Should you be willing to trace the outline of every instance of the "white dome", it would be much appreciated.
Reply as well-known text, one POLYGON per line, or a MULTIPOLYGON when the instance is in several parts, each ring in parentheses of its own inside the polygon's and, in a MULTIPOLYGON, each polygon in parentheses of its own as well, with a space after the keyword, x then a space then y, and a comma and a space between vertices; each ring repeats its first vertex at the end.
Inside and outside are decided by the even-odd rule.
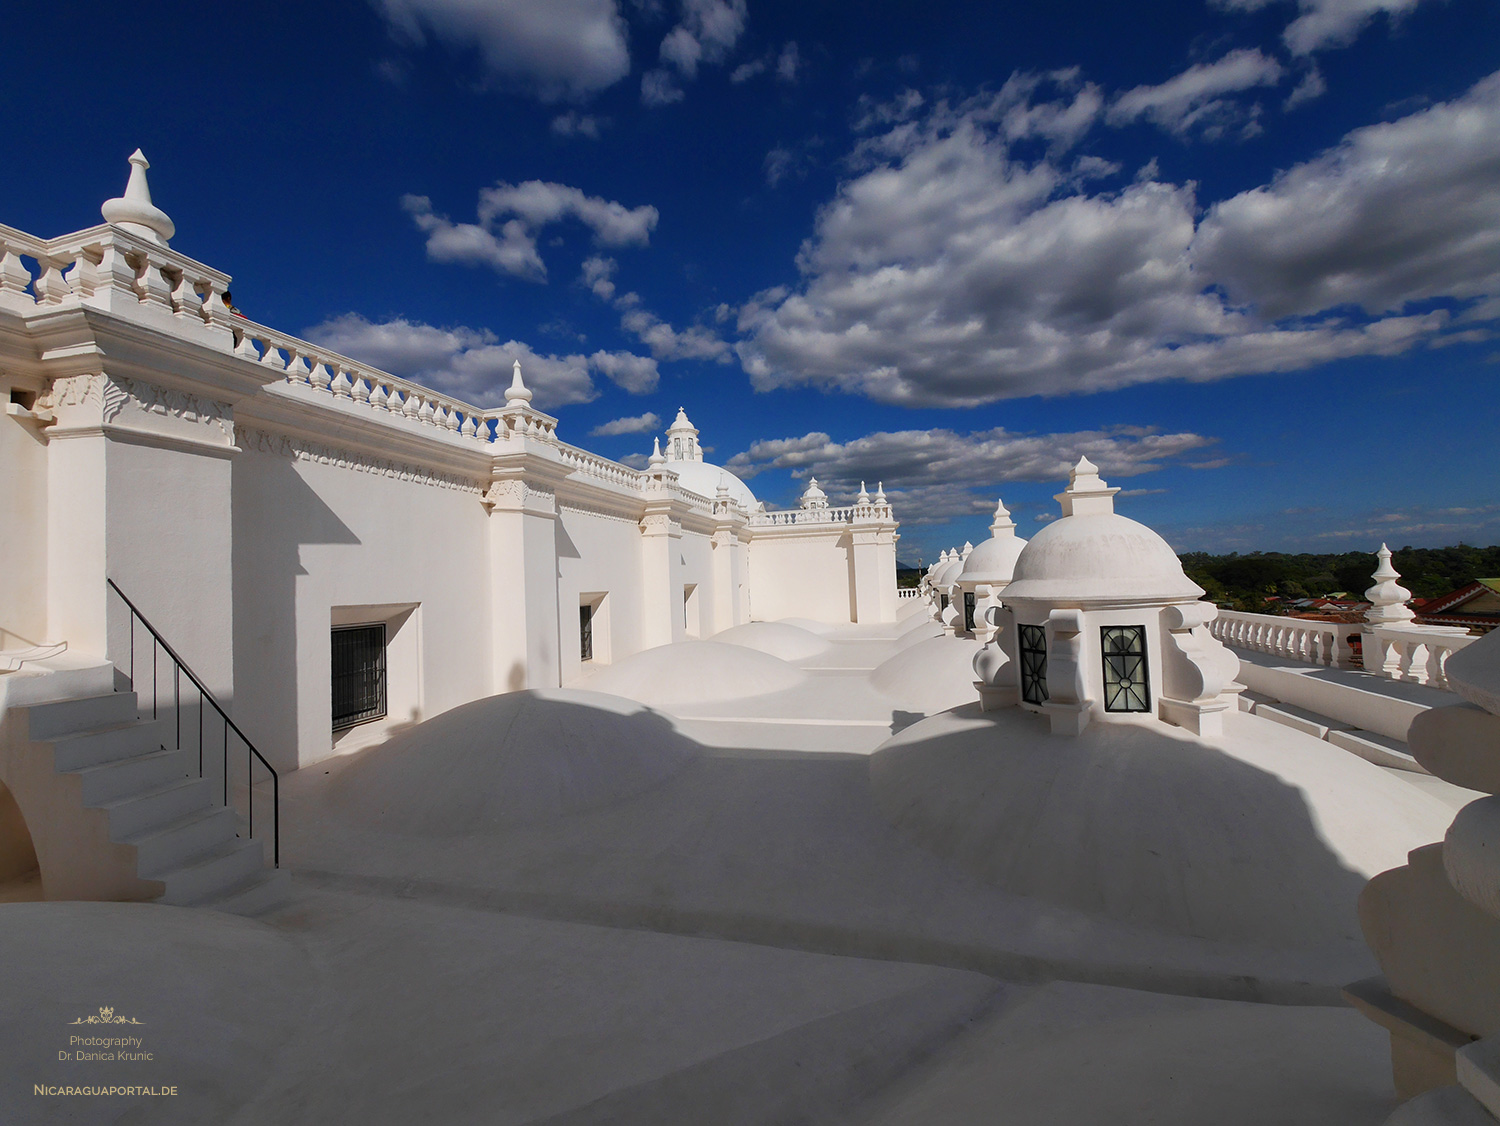
POLYGON ((670 707, 744 698, 780 691, 803 683, 809 675, 778 657, 744 646, 713 641, 689 640, 647 649, 596 671, 578 684, 580 688, 621 696, 656 707, 670 707))
POLYGON ((976 547, 965 562, 963 568, 956 581, 967 584, 993 584, 1008 583, 1012 580, 1015 563, 1028 541, 1012 534, 989 538, 976 547))
POLYGON ((544 689, 515 692, 473 701, 424 722, 359 755, 333 781, 329 791, 333 805, 366 824, 395 832, 446 835, 545 822, 619 801, 655 786, 696 756, 698 745, 675 729, 670 720, 632 700, 574 689, 544 689))
POLYGON ((968 638, 940 635, 922 639, 906 646, 869 673, 870 683, 888 700, 901 710, 931 715, 972 701, 974 697, 972 662, 980 646, 978 642, 968 638))
POLYGON ((798 625, 786 622, 749 622, 715 634, 712 641, 743 646, 791 662, 809 659, 829 650, 830 642, 826 637, 798 625))
POLYGON ((964 561, 961 555, 955 552, 953 556, 945 563, 939 566, 933 573, 931 577, 931 582, 934 587, 943 590, 951 586, 963 569, 964 561))
POLYGON ((1167 542, 1145 525, 1114 513, 1067 516, 1044 527, 1028 543, 1015 561, 1012 579, 1002 595, 1005 601, 1028 599, 1057 604, 1098 601, 1156 603, 1199 599, 1205 592, 1186 577, 1179 560, 1167 542))
POLYGON ((730 498, 748 511, 755 511, 757 499, 747 485, 727 469, 706 462, 684 460, 669 462, 669 467, 677 473, 679 484, 689 491, 713 500, 716 495, 721 479, 727 481, 730 498))

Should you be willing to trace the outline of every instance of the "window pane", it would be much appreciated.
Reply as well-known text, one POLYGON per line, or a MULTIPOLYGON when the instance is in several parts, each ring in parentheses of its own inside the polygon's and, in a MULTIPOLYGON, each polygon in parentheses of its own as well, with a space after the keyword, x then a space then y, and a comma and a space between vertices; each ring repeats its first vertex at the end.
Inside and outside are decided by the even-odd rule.
POLYGON ((593 657, 592 632, 592 606, 585 604, 580 606, 580 652, 582 661, 591 661, 593 657))
POLYGON ((332 726, 337 729, 385 716, 387 708, 386 687, 386 649, 385 626, 381 624, 333 629, 331 638, 332 700, 332 726))
POLYGON ((1021 625, 1018 630, 1021 684, 1023 701, 1034 704, 1044 704, 1049 698, 1046 677, 1046 643, 1044 627, 1032 625, 1021 625))
POLYGON ((1104 626, 1101 630, 1105 710, 1111 712, 1146 712, 1150 710, 1149 683, 1144 626, 1104 626))

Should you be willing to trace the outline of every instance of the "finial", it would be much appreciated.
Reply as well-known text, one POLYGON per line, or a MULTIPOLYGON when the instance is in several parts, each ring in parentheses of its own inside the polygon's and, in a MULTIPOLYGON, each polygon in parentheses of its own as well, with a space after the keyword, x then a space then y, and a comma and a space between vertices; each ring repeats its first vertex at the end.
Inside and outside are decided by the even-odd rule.
POLYGON ((719 497, 726 497, 729 495, 729 488, 727 475, 721 472, 718 482, 716 492, 719 497))
POLYGON ((1391 561, 1392 554, 1383 542, 1377 555, 1379 560, 1377 568, 1372 574, 1375 584, 1364 593, 1371 606, 1365 615, 1366 621, 1377 624, 1395 625, 1409 623, 1415 616, 1415 612, 1405 604, 1411 596, 1411 591, 1397 584, 1400 574, 1394 568, 1391 561))
POLYGON ((990 528, 993 538, 1008 532, 1010 535, 1014 535, 1015 524, 1008 509, 1004 505, 1003 500, 997 500, 997 504, 990 528))
POLYGON ((965 541, 961 554, 966 559, 973 552, 974 548, 971 541, 965 541))
POLYGON ((532 392, 524 384, 521 371, 521 363, 518 357, 513 364, 513 378, 505 396, 507 407, 529 404, 532 398, 532 392))
POLYGON ((129 158, 131 169, 124 195, 106 201, 101 208, 101 213, 106 221, 161 245, 165 246, 175 233, 175 225, 168 215, 152 203, 146 172, 150 165, 139 147, 129 158))
POLYGON ((878 482, 876 497, 879 500, 884 500, 885 496, 883 488, 883 482, 878 482))
POLYGON ((1119 492, 1118 488, 1110 488, 1099 476, 1098 467, 1089 461, 1086 456, 1082 456, 1070 472, 1068 487, 1055 497, 1061 504, 1063 516, 1103 515, 1114 512, 1114 495, 1119 492))
POLYGON ((866 487, 866 483, 862 480, 859 492, 856 499, 856 504, 865 505, 869 504, 871 499, 866 487))
POLYGON ((658 436, 654 441, 653 453, 650 457, 649 464, 654 467, 663 464, 666 460, 661 451, 660 444, 660 439, 658 436))

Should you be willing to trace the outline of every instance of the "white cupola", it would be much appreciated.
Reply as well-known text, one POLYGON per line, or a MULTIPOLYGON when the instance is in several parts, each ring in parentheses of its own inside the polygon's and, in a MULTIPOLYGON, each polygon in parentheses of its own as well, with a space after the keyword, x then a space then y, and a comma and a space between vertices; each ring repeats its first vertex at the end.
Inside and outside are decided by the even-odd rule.
POLYGON ((828 508, 827 496, 819 486, 816 478, 812 477, 800 500, 801 508, 805 510, 820 510, 828 508))
POLYGON ((672 425, 667 432, 668 441, 667 460, 674 462, 703 462, 703 455, 698 439, 699 431, 690 421, 680 406, 677 415, 672 425))

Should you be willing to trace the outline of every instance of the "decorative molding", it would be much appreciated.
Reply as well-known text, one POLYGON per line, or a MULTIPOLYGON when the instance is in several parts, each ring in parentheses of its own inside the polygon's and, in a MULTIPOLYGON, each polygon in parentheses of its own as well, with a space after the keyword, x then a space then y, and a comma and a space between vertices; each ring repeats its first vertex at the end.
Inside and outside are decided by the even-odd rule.
POLYGON ((428 469, 424 467, 377 458, 284 435, 279 435, 236 425, 234 429, 235 442, 246 450, 254 450, 299 461, 307 461, 405 481, 411 481, 436 487, 481 495, 486 494, 483 485, 475 480, 428 469))
POLYGON ((51 379, 38 401, 38 406, 48 409, 79 406, 92 402, 103 406, 102 385, 107 381, 102 374, 89 374, 51 379))
POLYGON ((96 373, 52 379, 38 403, 48 409, 83 406, 91 403, 99 406, 104 424, 114 422, 126 407, 132 403, 144 412, 177 419, 215 429, 227 440, 233 440, 232 408, 227 404, 188 393, 164 388, 142 381, 96 373))
POLYGON ((559 511, 619 521, 634 525, 638 523, 637 518, 632 515, 623 515, 616 511, 611 511, 601 506, 593 506, 570 500, 558 502, 559 511))

